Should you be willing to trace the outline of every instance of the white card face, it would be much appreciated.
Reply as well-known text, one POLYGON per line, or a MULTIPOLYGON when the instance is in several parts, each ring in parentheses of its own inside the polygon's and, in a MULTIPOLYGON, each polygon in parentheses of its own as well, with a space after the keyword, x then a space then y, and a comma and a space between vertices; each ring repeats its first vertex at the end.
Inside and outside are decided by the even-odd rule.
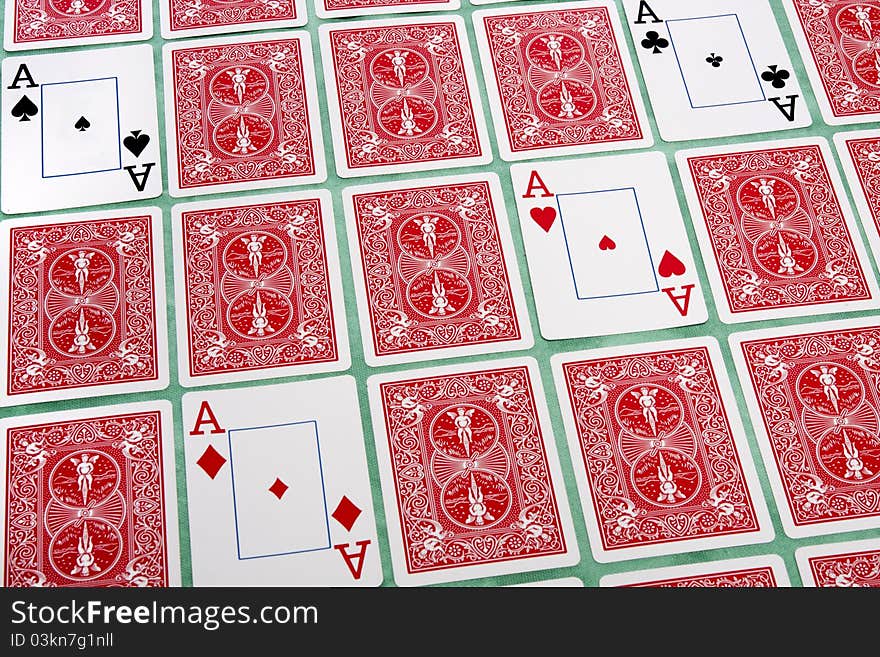
POLYGON ((519 164, 510 168, 542 336, 550 340, 634 332, 699 324, 708 319, 698 275, 665 158, 660 152, 583 160, 571 160, 537 165, 519 164))
POLYGON ((378 15, 396 14, 420 12, 434 12, 458 10, 461 5, 460 0, 406 0, 402 2, 395 0, 376 0, 372 2, 361 0, 313 0, 315 14, 322 19, 332 19, 346 17, 364 17, 378 15))
POLYGON ((599 587, 648 586, 652 587, 679 586, 685 587, 700 586, 717 588, 723 586, 740 586, 749 587, 764 586, 791 587, 790 580, 783 560, 777 555, 758 556, 645 570, 607 575, 600 579, 599 587))
POLYGON ((193 581, 195 586, 379 586, 382 575, 355 380, 350 377, 335 377, 304 383, 189 394, 183 396, 183 419, 193 581))
POLYGON ((2 210, 9 214, 59 209, 151 198, 161 195, 162 185, 156 106, 156 90, 151 46, 140 45, 112 49, 8 58, 3 61, 2 124, 2 210))
POLYGON ((877 587, 880 583, 880 539, 865 540, 831 543, 800 548, 796 550, 795 557, 804 587, 834 587, 839 588, 862 587, 877 587))
POLYGON ((625 10, 661 136, 666 141, 679 141, 775 131, 810 126, 811 118, 771 8, 767 0, 624 0, 625 10))

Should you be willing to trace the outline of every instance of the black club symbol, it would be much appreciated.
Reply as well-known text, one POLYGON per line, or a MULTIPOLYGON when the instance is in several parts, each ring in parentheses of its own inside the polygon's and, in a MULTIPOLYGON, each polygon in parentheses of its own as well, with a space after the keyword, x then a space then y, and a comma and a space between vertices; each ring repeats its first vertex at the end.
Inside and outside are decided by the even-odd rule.
POLYGON ((706 62, 710 64, 713 68, 719 68, 723 61, 723 57, 712 52, 709 57, 706 58, 706 62))
POLYGON ((771 83, 774 88, 779 89, 786 87, 786 82, 790 77, 790 72, 784 69, 778 69, 778 65, 770 65, 766 71, 761 74, 762 81, 763 80, 771 83))
POLYGON ((669 46, 669 41, 665 38, 660 36, 659 32, 653 31, 648 31, 645 36, 645 37, 641 42, 642 47, 649 50, 652 50, 654 54, 660 54, 662 50, 669 46))

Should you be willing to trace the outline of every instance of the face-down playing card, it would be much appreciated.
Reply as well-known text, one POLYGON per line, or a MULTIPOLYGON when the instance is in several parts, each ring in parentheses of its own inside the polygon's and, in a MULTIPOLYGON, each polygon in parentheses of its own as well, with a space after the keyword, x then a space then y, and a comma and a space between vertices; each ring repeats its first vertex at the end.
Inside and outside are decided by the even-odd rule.
POLYGON ((767 542, 774 534, 751 459, 717 342, 709 338, 611 348, 553 356, 552 366, 594 559, 603 563, 640 557, 767 542))
POLYGON ((350 363, 332 205, 329 192, 321 190, 313 192, 232 199, 177 205, 173 208, 175 249, 177 270, 176 283, 180 381, 184 386, 345 370, 350 363))
POLYGON ((304 0, 160 0, 162 38, 169 39, 183 37, 284 28, 303 26, 308 20, 304 0))
POLYGON ((700 324, 708 319, 698 275, 664 155, 654 153, 538 164, 517 164, 510 168, 542 336, 550 340, 612 334, 700 324))
POLYGON ((653 140, 629 56, 621 36, 619 19, 613 3, 578 3, 555 4, 551 12, 545 5, 531 5, 509 9, 481 11, 474 14, 474 22, 490 104, 495 114, 497 141, 503 159, 512 160, 651 146, 653 140))
POLYGON ((874 318, 800 326, 735 334, 730 337, 731 347, 786 534, 796 538, 844 531, 876 528, 880 511, 880 350, 880 328, 874 318))
POLYGON ((858 210, 858 214, 876 261, 880 256, 880 131, 874 130, 838 132, 834 137, 835 145, 858 210))
POLYGON ((349 376, 293 384, 189 394, 183 396, 183 419, 193 581, 195 586, 378 586, 382 575, 355 381, 349 376))
POLYGON ((799 548, 795 554, 804 587, 836 587, 840 588, 861 587, 880 588, 880 539, 828 544, 799 548))
POLYGON ((331 19, 345 17, 362 17, 376 15, 433 11, 447 11, 458 10, 461 5, 460 0, 313 0, 316 15, 322 19, 331 19))
POLYGON ((329 114, 334 127, 333 136, 337 172, 342 178, 387 173, 403 173, 489 163, 492 157, 464 23, 457 15, 426 19, 389 19, 321 25, 320 34, 329 114))
POLYGON ((166 44, 163 51, 165 90, 165 113, 169 171, 169 192, 173 196, 295 185, 321 182, 326 178, 310 38, 306 32, 274 32, 270 38, 251 36, 204 39, 166 44))
POLYGON ((788 0, 784 4, 820 109, 826 122, 831 125, 837 125, 877 121, 880 116, 880 51, 877 46, 877 40, 880 35, 880 5, 876 1, 840 0, 824 0, 820 4, 810 0, 788 0))
POLYGON ((707 271, 721 321, 731 323, 876 308, 880 302, 873 275, 828 144, 820 137, 677 152, 676 157, 695 228, 707 266, 707 271))
POLYGON ((790 586, 790 581, 783 561, 778 555, 765 555, 704 563, 696 563, 678 566, 609 575, 600 578, 600 587, 674 588, 766 588, 790 586))
POLYGON ((344 192, 351 253, 367 363, 371 365, 529 348, 533 341, 500 184, 494 173, 432 179, 431 185, 401 182, 349 188, 344 192))
POLYGON ((530 358, 378 375, 367 380, 396 584, 419 585, 575 565, 580 559, 536 361, 530 358))
POLYGON ((7 356, 0 374, 0 406, 87 397, 94 395, 164 389, 168 384, 168 358, 166 330, 161 210, 157 208, 133 209, 7 220, 0 225, 0 261, 10 265, 0 283, 0 347, 7 356))
POLYGON ((0 487, 3 550, 0 559, 4 587, 86 586, 153 587, 180 586, 180 574, 174 446, 170 404, 162 401, 74 410, 0 421, 3 454, 0 487))
POLYGON ((8 51, 98 44, 102 43, 147 40, 152 36, 152 3, 148 0, 9 0, 6 4, 4 49, 8 51))
POLYGON ((764 132, 810 126, 811 119, 770 5, 766 0, 625 0, 624 5, 660 134, 666 142, 764 132))
POLYGON ((145 44, 105 50, 6 58, 2 66, 3 85, 2 96, 2 210, 7 213, 18 213, 110 203, 156 197, 162 192, 159 157, 155 86, 151 48, 145 44))

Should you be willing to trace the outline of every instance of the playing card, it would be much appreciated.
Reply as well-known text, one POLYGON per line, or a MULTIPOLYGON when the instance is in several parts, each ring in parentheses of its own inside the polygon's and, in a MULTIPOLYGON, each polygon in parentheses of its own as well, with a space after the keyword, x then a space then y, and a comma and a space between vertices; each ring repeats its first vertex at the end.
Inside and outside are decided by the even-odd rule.
POLYGON ((584 586, 583 582, 579 578, 573 577, 549 580, 537 581, 514 585, 511 587, 547 588, 583 588, 584 586))
POLYGON ((705 259, 719 317, 726 323, 732 323, 878 308, 878 289, 827 142, 820 137, 785 141, 757 143, 677 152, 676 158, 699 242, 705 259))
POLYGON ((880 131, 870 130, 838 133, 834 137, 835 144, 868 240, 876 260, 880 260, 880 131))
POLYGON ((49 48, 120 42, 147 40, 152 37, 152 3, 144 0, 8 0, 6 4, 4 49, 8 51, 49 48))
POLYGON ((168 384, 168 356, 166 331, 162 225, 161 212, 157 207, 10 220, 0 222, 0 262, 9 264, 0 282, 0 346, 7 355, 0 376, 0 406, 164 389, 168 384))
POLYGON ((878 59, 877 38, 880 33, 880 6, 875 2, 844 0, 788 0, 784 4, 821 112, 826 123, 836 125, 877 121, 880 117, 880 63, 878 59))
POLYGON ((175 284, 179 367, 178 374, 182 385, 189 386, 346 370, 350 364, 343 298, 330 193, 322 190, 305 193, 228 199, 180 205, 172 208, 176 271, 175 284))
POLYGON ((614 2, 554 4, 552 12, 545 4, 476 12, 473 17, 483 71, 493 113, 498 145, 503 159, 512 160, 652 146, 653 140, 626 45, 620 40, 621 28, 614 2))
POLYGON ((702 290, 665 157, 661 152, 536 164, 516 164, 510 170, 542 335, 549 340, 606 335, 700 324, 708 319, 702 290))
POLYGON ((207 392, 191 392, 183 396, 183 425, 193 582, 194 586, 377 586, 383 582, 355 379, 345 376, 298 383, 207 392))
POLYGON ((530 348, 534 344, 499 180, 493 173, 432 179, 430 186, 418 180, 348 188, 344 191, 348 232, 366 362, 374 366, 396 363, 530 348))
POLYGON ((765 0, 624 0, 624 6, 660 134, 666 142, 778 131, 809 126, 812 120, 769 3, 765 0))
POLYGON ((163 50, 164 65, 166 137, 168 141, 169 191, 174 196, 318 183, 326 180, 310 39, 306 32, 274 32, 271 38, 250 36, 204 39, 166 44, 163 50))
POLYGON ((0 560, 4 586, 137 587, 181 586, 173 431, 170 404, 165 400, 87 409, 68 409, 62 412, 0 420, 3 454, 0 487, 3 548, 0 560))
POLYGON ((752 420, 786 533, 795 538, 845 531, 876 528, 880 514, 880 405, 877 400, 880 381, 880 329, 875 318, 780 328, 734 334, 729 339, 752 420))
POLYGON ((5 58, 2 63, 2 175, 2 211, 9 214, 50 210, 157 197, 163 192, 159 156, 155 82, 151 47, 147 44, 117 48, 5 58))
POLYGON ((307 18, 304 0, 160 0, 162 38, 169 39, 184 37, 283 28, 298 27, 306 24, 307 18))
POLYGON ((774 534, 751 459, 717 342, 710 337, 555 355, 551 361, 594 560, 601 563, 732 546, 769 542, 774 534))
POLYGON ((880 587, 880 540, 872 540, 856 541, 799 548, 795 554, 804 587, 880 587))
POLYGON ((600 587, 699 588, 760 588, 789 587, 790 583, 784 563, 778 555, 759 556, 639 571, 603 576, 600 581, 600 587))
POLYGON ((537 363, 531 358, 396 373, 369 377, 368 386, 395 580, 401 586, 454 581, 575 565, 580 560, 537 363))
POLYGON ((390 19, 322 25, 319 29, 329 112, 331 120, 337 173, 342 177, 422 171, 490 163, 492 158, 464 24, 458 15, 437 18, 410 19, 390 19))
POLYGON ((356 17, 397 13, 405 13, 431 11, 458 10, 460 6, 460 0, 314 0, 316 14, 323 19, 330 19, 344 17, 356 17))

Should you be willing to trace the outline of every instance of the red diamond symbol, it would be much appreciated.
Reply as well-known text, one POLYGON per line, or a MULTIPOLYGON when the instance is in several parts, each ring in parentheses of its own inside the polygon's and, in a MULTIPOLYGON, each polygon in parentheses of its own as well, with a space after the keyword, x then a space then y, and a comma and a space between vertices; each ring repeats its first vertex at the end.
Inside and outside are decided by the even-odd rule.
POLYGON ((280 500, 289 488, 290 487, 278 478, 277 477, 273 484, 269 487, 269 491, 274 495, 280 500))
POLYGON ((209 445, 197 462, 197 463, 206 473, 213 480, 227 460, 219 452, 209 445))
POLYGON ((339 522, 347 531, 351 531, 354 524, 360 515, 362 510, 353 503, 347 496, 343 496, 333 513, 331 514, 333 518, 339 522))

